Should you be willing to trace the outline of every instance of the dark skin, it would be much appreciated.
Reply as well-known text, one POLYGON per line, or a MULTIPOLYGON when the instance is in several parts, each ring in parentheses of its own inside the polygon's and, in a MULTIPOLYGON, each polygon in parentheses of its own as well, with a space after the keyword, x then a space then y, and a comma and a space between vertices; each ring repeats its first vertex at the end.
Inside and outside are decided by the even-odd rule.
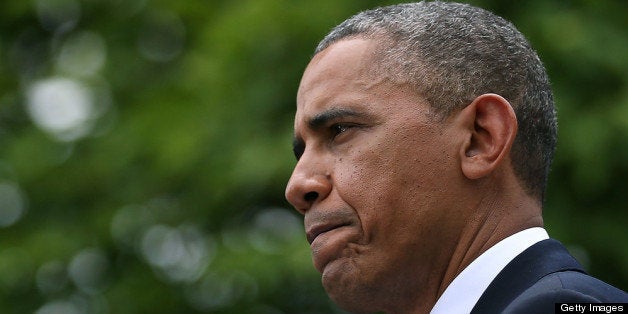
POLYGON ((330 297, 341 307, 351 312, 428 313, 438 298, 455 277, 478 256, 500 240, 529 227, 542 226, 540 202, 526 194, 512 171, 509 153, 518 128, 516 118, 510 104, 498 94, 480 95, 464 109, 454 113, 442 122, 434 118, 428 103, 410 87, 395 83, 385 76, 374 74, 372 67, 377 41, 357 38, 337 42, 315 56, 306 69, 298 91, 294 149, 298 161, 286 189, 286 198, 302 214, 315 268, 322 273, 322 283, 330 297))

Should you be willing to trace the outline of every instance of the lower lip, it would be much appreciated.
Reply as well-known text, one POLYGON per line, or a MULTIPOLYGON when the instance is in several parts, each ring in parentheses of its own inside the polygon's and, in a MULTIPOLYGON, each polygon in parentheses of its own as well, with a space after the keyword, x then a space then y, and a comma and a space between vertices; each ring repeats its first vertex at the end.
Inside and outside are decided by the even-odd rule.
POLYGON ((331 262, 342 257, 347 252, 344 252, 348 244, 354 235, 350 226, 341 226, 318 235, 310 245, 312 253, 313 261, 315 268, 322 273, 327 265, 331 262))

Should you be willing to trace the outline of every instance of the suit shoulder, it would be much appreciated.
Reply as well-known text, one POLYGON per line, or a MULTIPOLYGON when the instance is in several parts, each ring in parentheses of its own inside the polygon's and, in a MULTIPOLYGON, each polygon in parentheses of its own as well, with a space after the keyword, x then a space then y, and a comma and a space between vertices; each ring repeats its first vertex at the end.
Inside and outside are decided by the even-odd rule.
POLYGON ((628 296, 625 292, 589 275, 583 273, 572 271, 565 271, 552 274, 544 277, 513 300, 504 312, 507 313, 554 313, 554 303, 623 303, 628 302, 628 296))

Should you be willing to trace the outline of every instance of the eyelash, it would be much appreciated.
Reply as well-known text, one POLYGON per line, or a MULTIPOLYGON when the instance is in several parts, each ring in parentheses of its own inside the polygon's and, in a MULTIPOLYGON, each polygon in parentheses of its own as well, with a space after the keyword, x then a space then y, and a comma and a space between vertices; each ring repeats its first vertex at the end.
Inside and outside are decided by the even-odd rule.
POLYGON ((338 124, 335 124, 330 127, 332 131, 334 137, 335 137, 347 131, 350 127, 349 125, 341 123, 336 123, 338 124))
POLYGON ((331 139, 333 140, 337 137, 341 135, 351 129, 357 126, 357 125, 349 123, 336 123, 330 126, 331 139))

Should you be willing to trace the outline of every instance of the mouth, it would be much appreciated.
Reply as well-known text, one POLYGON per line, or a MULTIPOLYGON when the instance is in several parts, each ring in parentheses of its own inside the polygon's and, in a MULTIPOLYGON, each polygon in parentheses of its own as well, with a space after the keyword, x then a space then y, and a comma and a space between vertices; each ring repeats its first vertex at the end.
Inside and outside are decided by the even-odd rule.
POLYGON ((345 226, 349 226, 351 224, 347 223, 341 223, 337 224, 324 224, 316 225, 308 229, 306 233, 307 241, 309 242, 310 246, 318 236, 325 233, 345 226))

